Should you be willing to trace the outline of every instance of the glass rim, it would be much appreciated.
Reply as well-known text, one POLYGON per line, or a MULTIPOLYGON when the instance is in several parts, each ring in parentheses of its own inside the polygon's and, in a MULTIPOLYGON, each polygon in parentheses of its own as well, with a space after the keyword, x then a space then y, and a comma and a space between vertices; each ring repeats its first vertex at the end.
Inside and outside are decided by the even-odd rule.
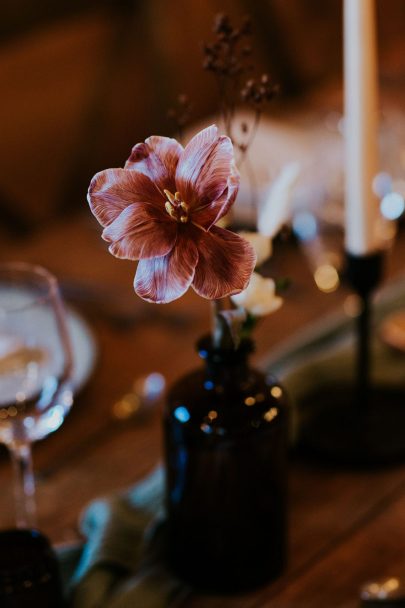
POLYGON ((34 264, 27 262, 13 261, 15 262, 0 262, 0 284, 2 272, 19 273, 31 274, 34 278, 36 276, 42 280, 45 288, 44 293, 36 296, 34 295, 29 303, 15 306, 6 306, 0 305, 0 311, 12 313, 13 312, 19 312, 25 309, 42 303, 46 301, 50 298, 59 298, 59 294, 58 279, 49 270, 38 264, 34 264))

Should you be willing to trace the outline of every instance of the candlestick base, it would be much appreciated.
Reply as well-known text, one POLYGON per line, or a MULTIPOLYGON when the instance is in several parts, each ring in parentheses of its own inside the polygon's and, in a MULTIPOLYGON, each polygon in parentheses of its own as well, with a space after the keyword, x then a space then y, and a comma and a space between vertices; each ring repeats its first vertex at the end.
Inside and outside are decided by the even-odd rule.
POLYGON ((346 258, 345 277, 348 282, 354 289, 359 296, 366 297, 377 287, 382 277, 383 272, 384 256, 381 250, 373 253, 362 255, 356 255, 346 252, 346 258))
POLYGON ((306 399, 301 407, 297 449, 300 453, 323 462, 340 465, 365 467, 392 464, 405 461, 405 388, 373 387, 367 395, 367 408, 361 403, 353 403, 355 391, 352 385, 337 385, 331 384, 306 399))

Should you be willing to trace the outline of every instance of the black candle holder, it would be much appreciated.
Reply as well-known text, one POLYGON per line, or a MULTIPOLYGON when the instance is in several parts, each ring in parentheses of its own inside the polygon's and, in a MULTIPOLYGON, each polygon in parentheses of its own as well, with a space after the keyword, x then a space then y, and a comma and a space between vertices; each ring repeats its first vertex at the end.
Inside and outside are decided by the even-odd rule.
POLYGON ((372 310, 372 296, 382 276, 383 264, 383 254, 379 252, 362 256, 347 254, 345 276, 359 298, 360 310, 356 320, 355 361, 352 380, 345 383, 332 379, 318 391, 315 390, 302 406, 302 414, 299 426, 298 449, 311 457, 332 463, 354 466, 374 466, 403 461, 405 457, 405 390, 386 386, 375 386, 372 381, 372 355, 370 342, 372 310))

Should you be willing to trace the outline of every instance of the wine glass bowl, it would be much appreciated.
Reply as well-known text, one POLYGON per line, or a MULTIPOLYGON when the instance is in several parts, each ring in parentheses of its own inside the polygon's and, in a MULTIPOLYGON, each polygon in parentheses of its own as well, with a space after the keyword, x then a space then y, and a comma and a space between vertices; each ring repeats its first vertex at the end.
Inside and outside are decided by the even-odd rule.
POLYGON ((72 404, 71 376, 72 372, 72 352, 62 303, 56 278, 42 267, 16 262, 0 265, 0 441, 8 447, 12 456, 16 476, 17 520, 20 525, 26 525, 34 509, 33 497, 34 487, 31 464, 30 445, 33 441, 39 440, 60 427, 72 404), (28 508, 27 501, 31 503, 28 508))

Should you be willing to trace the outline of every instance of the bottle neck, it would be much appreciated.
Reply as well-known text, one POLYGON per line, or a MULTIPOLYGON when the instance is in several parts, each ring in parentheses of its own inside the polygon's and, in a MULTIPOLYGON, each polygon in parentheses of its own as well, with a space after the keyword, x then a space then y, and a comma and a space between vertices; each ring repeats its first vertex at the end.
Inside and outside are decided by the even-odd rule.
POLYGON ((246 378, 249 372, 248 362, 248 358, 253 349, 253 343, 249 340, 243 340, 237 349, 231 349, 217 348, 212 345, 212 341, 210 337, 205 337, 198 342, 198 350, 200 357, 205 361, 207 377, 216 383, 229 384, 238 384, 246 378))

